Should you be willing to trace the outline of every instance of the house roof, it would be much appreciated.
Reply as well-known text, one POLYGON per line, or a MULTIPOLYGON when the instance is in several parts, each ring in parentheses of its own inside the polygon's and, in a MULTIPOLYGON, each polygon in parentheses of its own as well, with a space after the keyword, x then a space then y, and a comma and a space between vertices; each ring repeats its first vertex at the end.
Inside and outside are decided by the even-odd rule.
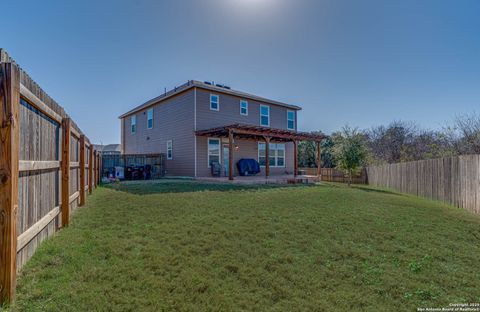
POLYGON ((261 140, 266 137, 278 141, 312 141, 319 142, 328 137, 322 134, 317 134, 272 128, 245 124, 237 124, 239 123, 227 126, 217 127, 209 129, 196 131, 196 136, 221 137, 228 137, 231 132, 235 137, 239 137, 244 139, 261 140))
POLYGON ((301 110, 301 107, 265 98, 245 92, 234 90, 224 86, 211 84, 195 80, 189 80, 188 82, 182 85, 164 93, 161 95, 150 100, 119 116, 119 118, 123 118, 128 116, 132 114, 145 109, 151 106, 159 103, 180 93, 195 87, 213 91, 220 93, 232 95, 240 97, 247 99, 254 100, 274 105, 285 107, 296 110, 301 110))

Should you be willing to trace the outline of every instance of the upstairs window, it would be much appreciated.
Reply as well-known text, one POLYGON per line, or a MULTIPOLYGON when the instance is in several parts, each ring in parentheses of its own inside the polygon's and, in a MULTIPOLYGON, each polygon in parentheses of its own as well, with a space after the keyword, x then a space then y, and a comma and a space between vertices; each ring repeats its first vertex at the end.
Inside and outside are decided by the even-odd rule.
POLYGON ((147 127, 148 129, 152 129, 153 127, 153 108, 147 110, 147 127))
POLYGON ((287 126, 288 130, 295 130, 295 111, 287 111, 287 126))
POLYGON ((248 102, 244 100, 241 100, 240 103, 240 114, 246 116, 248 115, 248 102))
POLYGON ((270 126, 270 107, 266 105, 260 105, 260 125, 263 126, 270 126))
POLYGON ((220 139, 208 139, 208 164, 209 168, 213 161, 214 162, 220 163, 220 139))
POLYGON ((168 160, 172 160, 173 158, 173 144, 172 140, 168 140, 167 143, 167 158, 168 160))
POLYGON ((214 94, 210 94, 210 109, 212 110, 219 111, 219 96, 214 94))
POLYGON ((132 115, 134 116, 131 116, 131 133, 134 133, 132 134, 136 133, 136 115, 132 115))

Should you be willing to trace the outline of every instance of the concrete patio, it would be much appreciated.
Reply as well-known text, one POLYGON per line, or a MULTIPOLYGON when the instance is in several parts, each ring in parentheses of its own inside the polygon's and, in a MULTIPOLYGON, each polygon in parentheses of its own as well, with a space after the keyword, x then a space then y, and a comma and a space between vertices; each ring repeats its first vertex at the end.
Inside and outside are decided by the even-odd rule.
POLYGON ((302 184, 317 183, 320 181, 320 177, 313 175, 299 175, 295 176, 293 175, 274 175, 266 177, 264 175, 252 176, 235 176, 235 180, 229 180, 229 177, 198 177, 194 180, 200 181, 209 182, 223 183, 242 184, 302 184))

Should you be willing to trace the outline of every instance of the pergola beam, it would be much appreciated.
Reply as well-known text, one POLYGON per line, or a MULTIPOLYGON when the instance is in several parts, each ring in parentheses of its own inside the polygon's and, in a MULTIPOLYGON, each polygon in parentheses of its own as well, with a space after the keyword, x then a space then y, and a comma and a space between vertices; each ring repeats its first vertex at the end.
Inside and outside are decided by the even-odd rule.
POLYGON ((203 136, 228 137, 230 129, 235 132, 236 137, 243 138, 250 138, 259 140, 263 140, 264 136, 269 136, 273 140, 278 140, 291 141, 295 140, 300 141, 320 141, 327 136, 287 130, 256 126, 239 124, 234 124, 227 126, 219 127, 206 130, 198 130, 195 135, 203 136))

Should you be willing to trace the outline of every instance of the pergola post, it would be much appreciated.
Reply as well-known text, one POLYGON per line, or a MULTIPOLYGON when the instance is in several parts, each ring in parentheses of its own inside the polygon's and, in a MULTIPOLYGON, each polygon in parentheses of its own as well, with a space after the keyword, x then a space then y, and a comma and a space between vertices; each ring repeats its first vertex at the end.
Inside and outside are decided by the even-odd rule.
POLYGON ((298 141, 296 140, 293 141, 294 147, 294 177, 297 177, 298 173, 298 141))
POLYGON ((234 158, 233 156, 234 150, 233 146, 234 134, 233 130, 230 129, 229 132, 229 180, 234 180, 234 168, 233 164, 234 158))
POLYGON ((265 161, 265 176, 268 178, 270 175, 269 155, 269 151, 270 137, 265 137, 265 156, 266 160, 265 161))
POLYGON ((316 142, 317 148, 317 176, 320 180, 321 178, 321 152, 320 141, 318 141, 316 142))

